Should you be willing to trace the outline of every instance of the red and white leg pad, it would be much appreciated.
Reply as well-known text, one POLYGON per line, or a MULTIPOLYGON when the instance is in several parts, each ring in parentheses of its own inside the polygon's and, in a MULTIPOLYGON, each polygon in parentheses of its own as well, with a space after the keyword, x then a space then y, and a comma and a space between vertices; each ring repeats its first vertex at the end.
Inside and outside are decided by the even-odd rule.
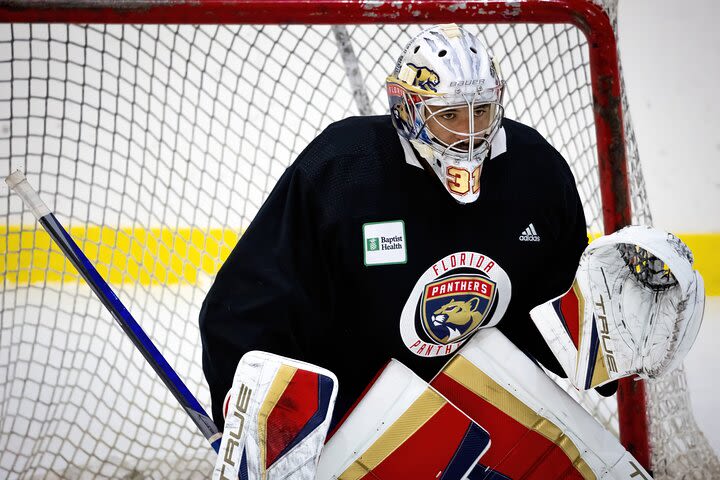
POLYGON ((452 480, 464 478, 489 446, 489 438, 486 431, 480 427, 405 366, 392 359, 329 440, 323 451, 317 471, 317 479, 373 479, 426 478, 452 480))
POLYGON ((651 479, 649 475, 615 437, 598 422, 499 331, 493 328, 479 331, 446 365, 430 384, 490 433, 491 446, 481 459, 476 471, 471 473, 470 479, 510 479, 545 480, 551 478, 576 479, 651 479))

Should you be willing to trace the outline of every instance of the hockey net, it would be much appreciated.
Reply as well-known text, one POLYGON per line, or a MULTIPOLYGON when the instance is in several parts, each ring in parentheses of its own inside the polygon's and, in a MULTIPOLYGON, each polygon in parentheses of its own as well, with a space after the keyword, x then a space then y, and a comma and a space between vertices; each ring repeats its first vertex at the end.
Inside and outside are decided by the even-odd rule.
MULTIPOLYGON (((589 232, 596 234, 628 222, 630 207, 600 191, 631 189, 633 223, 651 223, 625 96, 597 97, 607 81, 592 67, 588 37, 568 19, 603 8, 614 25, 615 5, 577 0, 443 3, 347 2, 326 2, 233 4, 116 2, 36 8, 0 7, 9 22, 0 26, 0 174, 21 168, 203 405, 209 406, 209 393, 202 374, 197 314, 213 276, 288 164, 329 123, 348 116, 386 113, 384 81, 405 43, 427 23, 458 22, 479 34, 499 59, 507 82, 506 115, 537 128, 570 162, 584 203, 589 232), (593 90, 601 111, 622 100, 625 124, 598 126, 593 107, 593 90), (609 153, 628 165, 629 175, 613 175, 606 162, 609 153)), ((5 188, 0 199, 0 473, 3 478, 207 478, 215 455, 141 356, 21 204, 5 188)), ((694 422, 682 371, 645 389, 652 463, 656 478, 711 478, 720 472, 717 459, 694 422)), ((582 398, 583 405, 613 432, 620 434, 616 399, 603 400, 593 393, 582 398)))

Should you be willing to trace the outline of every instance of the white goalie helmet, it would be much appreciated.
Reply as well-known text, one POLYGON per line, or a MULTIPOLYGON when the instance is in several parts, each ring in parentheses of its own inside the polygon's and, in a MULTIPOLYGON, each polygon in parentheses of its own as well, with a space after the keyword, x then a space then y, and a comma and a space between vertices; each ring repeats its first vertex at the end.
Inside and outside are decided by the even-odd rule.
POLYGON ((499 67, 478 38, 454 24, 435 26, 420 33, 409 42, 397 62, 393 74, 387 78, 386 85, 393 124, 401 136, 409 140, 417 152, 433 170, 450 194, 460 203, 471 203, 479 197, 481 168, 490 151, 491 142, 499 130, 503 114, 502 98, 505 84, 500 75, 499 67))

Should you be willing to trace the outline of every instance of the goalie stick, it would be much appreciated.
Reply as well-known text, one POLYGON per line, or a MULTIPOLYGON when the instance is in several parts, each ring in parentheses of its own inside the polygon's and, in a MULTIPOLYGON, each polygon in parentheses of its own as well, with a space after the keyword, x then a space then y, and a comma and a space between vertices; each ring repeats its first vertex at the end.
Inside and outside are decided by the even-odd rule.
POLYGON ((5 180, 10 189, 16 192, 31 209, 34 216, 78 271, 125 332, 156 372, 209 442, 217 453, 219 449, 222 435, 200 404, 133 317, 58 220, 27 181, 23 173, 19 170, 9 175, 5 180))

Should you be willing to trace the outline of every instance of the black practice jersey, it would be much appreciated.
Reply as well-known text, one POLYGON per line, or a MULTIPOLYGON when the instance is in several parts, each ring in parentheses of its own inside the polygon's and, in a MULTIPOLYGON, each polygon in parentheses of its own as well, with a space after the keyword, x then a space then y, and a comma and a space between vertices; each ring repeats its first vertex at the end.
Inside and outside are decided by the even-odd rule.
POLYGON ((262 350, 313 363, 333 371, 339 380, 339 393, 334 419, 342 415, 391 356, 429 381, 478 327, 496 324, 520 348, 552 370, 562 371, 527 313, 533 307, 565 292, 571 286, 580 256, 587 244, 584 214, 571 171, 562 156, 533 129, 508 119, 503 120, 505 149, 483 163, 478 201, 463 206, 451 197, 435 175, 406 161, 406 152, 388 116, 350 118, 331 125, 318 136, 288 168, 220 270, 201 310, 200 323, 203 345, 203 366, 212 394, 213 418, 222 427, 221 404, 231 384, 239 358, 249 350, 262 350))

